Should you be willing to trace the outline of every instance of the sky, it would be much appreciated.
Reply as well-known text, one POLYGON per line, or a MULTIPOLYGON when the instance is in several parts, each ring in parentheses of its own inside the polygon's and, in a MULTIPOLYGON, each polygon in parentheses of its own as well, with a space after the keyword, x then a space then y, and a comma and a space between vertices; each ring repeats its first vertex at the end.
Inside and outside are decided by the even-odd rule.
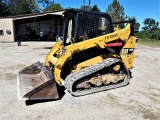
MULTIPOLYGON (((125 13, 125 15, 131 16, 135 16, 135 17, 137 20, 141 25, 142 28, 143 26, 143 22, 146 18, 150 18, 154 19, 158 22, 160 22, 160 0, 118 0, 120 4, 121 5, 123 6, 125 13)), ((88 5, 88 0, 54 0, 55 3, 60 3, 63 8, 67 8, 71 7, 76 8, 80 8, 84 3, 83 1, 85 1, 85 6, 86 5, 88 5)), ((101 12, 106 12, 107 9, 109 4, 111 4, 113 0, 90 0, 90 4, 92 6, 94 6, 96 3, 101 12)))

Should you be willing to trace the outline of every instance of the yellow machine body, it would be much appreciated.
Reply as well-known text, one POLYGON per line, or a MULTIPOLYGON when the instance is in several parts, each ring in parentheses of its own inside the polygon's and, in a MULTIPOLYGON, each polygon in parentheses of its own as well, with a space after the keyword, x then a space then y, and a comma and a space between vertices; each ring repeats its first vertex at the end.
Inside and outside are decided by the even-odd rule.
MULTIPOLYGON (((62 49, 62 42, 59 42, 55 43, 55 44, 47 56, 46 59, 45 65, 48 66, 49 66, 49 62, 53 62, 51 63, 54 64, 54 73, 55 81, 60 85, 62 85, 61 80, 61 72, 65 63, 74 53, 78 52, 97 46, 103 49, 104 48, 106 47, 106 44, 119 39, 123 40, 125 43, 125 44, 121 50, 120 56, 116 56, 119 57, 121 57, 123 61, 128 69, 132 68, 134 60, 134 50, 136 41, 136 37, 134 36, 129 36, 131 31, 130 28, 130 24, 128 24, 124 29, 120 29, 115 31, 115 32, 105 35, 91 39, 81 42, 73 44, 73 43, 67 46, 66 46, 64 54, 63 52, 58 59, 55 56, 54 58, 55 54, 60 54, 60 52, 62 49), (128 52, 133 52, 130 54, 128 54, 128 52)), ((78 66, 74 69, 76 70, 80 69, 79 66, 82 68, 99 62, 103 60, 102 59, 99 55, 98 57, 90 59, 82 63, 78 63, 82 65, 76 65, 78 66)))
POLYGON ((58 88, 64 85, 68 92, 75 96, 79 96, 97 92, 110 89, 116 88, 127 85, 131 77, 129 69, 133 68, 134 56, 134 50, 136 41, 136 37, 134 35, 134 21, 122 21, 117 23, 127 23, 126 27, 122 29, 118 28, 113 28, 113 24, 118 24, 111 21, 111 17, 106 13, 95 12, 70 9, 72 10, 67 10, 64 14, 63 40, 56 42, 48 54, 45 61, 45 66, 39 62, 35 63, 28 67, 20 71, 17 78, 19 93, 19 98, 23 98, 31 100, 44 99, 59 99, 59 93, 58 88))

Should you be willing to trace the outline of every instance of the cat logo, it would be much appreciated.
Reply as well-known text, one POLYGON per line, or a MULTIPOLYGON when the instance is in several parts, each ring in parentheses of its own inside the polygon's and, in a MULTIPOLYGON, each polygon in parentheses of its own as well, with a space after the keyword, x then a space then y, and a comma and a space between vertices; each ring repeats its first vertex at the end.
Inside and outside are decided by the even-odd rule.
POLYGON ((134 54, 134 48, 124 48, 122 51, 122 55, 125 55, 134 54))
POLYGON ((107 37, 107 39, 113 38, 118 36, 117 32, 116 34, 113 34, 109 36, 105 36, 107 37))

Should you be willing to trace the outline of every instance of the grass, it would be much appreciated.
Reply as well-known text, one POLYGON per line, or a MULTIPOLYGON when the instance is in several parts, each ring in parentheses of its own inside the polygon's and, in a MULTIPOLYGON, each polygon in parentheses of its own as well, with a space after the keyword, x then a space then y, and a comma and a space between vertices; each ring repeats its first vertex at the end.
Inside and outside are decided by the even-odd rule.
POLYGON ((155 40, 147 39, 143 39, 139 38, 137 42, 137 43, 149 46, 156 47, 160 47, 160 40, 155 40))

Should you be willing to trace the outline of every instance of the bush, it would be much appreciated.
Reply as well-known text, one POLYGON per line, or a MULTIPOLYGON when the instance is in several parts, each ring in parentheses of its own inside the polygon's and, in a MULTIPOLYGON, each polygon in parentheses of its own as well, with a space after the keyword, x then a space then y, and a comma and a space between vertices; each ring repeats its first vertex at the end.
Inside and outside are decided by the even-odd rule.
POLYGON ((160 40, 160 29, 156 29, 158 30, 149 30, 141 31, 135 34, 135 36, 141 39, 145 39, 156 40, 160 40))

